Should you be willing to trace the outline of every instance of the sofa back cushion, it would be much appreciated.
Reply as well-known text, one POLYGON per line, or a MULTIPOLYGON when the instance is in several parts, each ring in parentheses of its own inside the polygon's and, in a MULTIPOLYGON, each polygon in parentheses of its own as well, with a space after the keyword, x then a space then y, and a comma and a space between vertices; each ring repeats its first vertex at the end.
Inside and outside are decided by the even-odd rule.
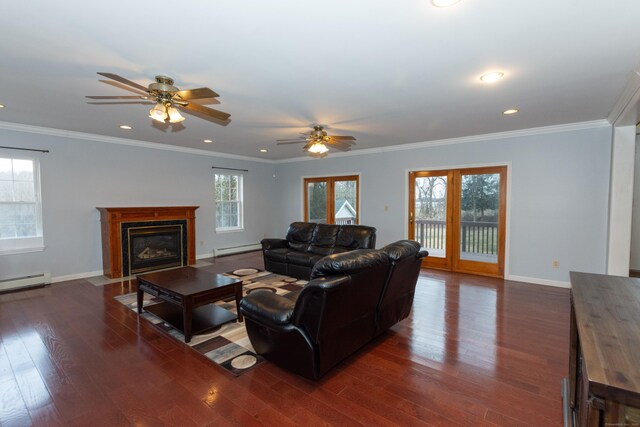
POLYGON ((290 224, 286 237, 289 247, 295 250, 302 251, 306 251, 312 239, 315 229, 318 224, 305 222, 295 222, 290 224))
POLYGON ((341 225, 338 233, 335 246, 338 252, 341 250, 366 249, 375 249, 376 233, 376 228, 367 226, 357 225, 341 225))
POLYGON ((336 225, 324 224, 317 224, 312 237, 311 244, 308 246, 307 251, 314 254, 323 255, 331 254, 335 246, 338 233, 340 227, 336 225))
POLYGON ((376 310, 385 282, 390 263, 389 257, 379 251, 364 249, 323 257, 314 267, 311 281, 300 291, 293 314, 293 322, 306 332, 310 340, 317 348, 319 376, 348 356, 374 337, 376 333, 376 310))
POLYGON ((423 258, 429 254, 425 251, 420 251, 420 243, 409 240, 402 240, 383 247, 379 251, 385 253, 391 260, 391 267, 385 288, 382 295, 379 306, 378 332, 381 332, 408 316, 412 306, 415 289, 423 258))

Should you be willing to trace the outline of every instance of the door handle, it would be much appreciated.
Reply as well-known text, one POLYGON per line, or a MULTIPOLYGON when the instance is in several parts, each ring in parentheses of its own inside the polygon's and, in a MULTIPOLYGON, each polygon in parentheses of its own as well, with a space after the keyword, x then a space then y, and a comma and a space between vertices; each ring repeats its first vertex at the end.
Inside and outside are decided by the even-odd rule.
POLYGON ((413 224, 413 212, 410 212, 409 215, 410 215, 409 219, 409 223, 412 224, 413 224))

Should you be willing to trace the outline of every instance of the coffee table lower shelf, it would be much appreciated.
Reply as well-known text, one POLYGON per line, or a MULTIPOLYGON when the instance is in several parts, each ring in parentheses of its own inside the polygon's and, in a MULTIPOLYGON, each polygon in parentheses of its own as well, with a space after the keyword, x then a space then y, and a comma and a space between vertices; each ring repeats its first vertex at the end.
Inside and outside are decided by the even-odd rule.
MULTIPOLYGON (((192 335, 200 334, 211 331, 224 324, 236 320, 237 316, 231 312, 214 304, 208 304, 193 309, 192 320, 192 335)), ((170 324, 184 334, 183 311, 181 307, 167 302, 160 303, 145 307, 143 309, 155 315, 164 321, 170 324)))

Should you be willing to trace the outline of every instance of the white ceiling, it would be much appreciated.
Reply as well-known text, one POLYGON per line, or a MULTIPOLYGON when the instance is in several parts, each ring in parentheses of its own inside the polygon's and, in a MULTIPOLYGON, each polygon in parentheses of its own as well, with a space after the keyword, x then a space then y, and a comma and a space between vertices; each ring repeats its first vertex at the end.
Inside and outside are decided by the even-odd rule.
POLYGON ((302 156, 302 145, 275 146, 275 139, 296 137, 315 123, 326 125, 330 133, 356 136, 356 150, 560 124, 606 119, 631 73, 640 64, 640 1, 549 0, 527 1, 499 0, 464 0, 451 8, 436 8, 427 0, 333 0, 155 1, 15 0, 3 3, 0 45, 0 102, 7 107, 0 110, 0 121, 96 134, 274 160, 302 156), (180 89, 207 86, 220 94, 220 105, 208 105, 231 114, 231 121, 226 127, 188 115, 182 130, 154 126, 145 105, 91 105, 84 95, 130 95, 126 90, 101 82, 96 72, 112 72, 146 86, 159 74, 171 75, 180 89), (502 70, 506 77, 494 86, 481 83, 478 75, 491 70, 502 70), (502 111, 512 106, 520 109, 519 115, 503 116, 502 111), (117 128, 124 123, 134 126, 130 132, 117 128), (201 142, 207 138, 214 139, 213 145, 201 142))

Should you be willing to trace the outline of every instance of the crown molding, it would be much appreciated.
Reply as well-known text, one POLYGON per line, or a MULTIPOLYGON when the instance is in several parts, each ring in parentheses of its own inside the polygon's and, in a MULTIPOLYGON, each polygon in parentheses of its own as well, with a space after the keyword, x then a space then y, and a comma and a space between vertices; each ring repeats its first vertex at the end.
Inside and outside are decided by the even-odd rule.
POLYGON ((637 71, 633 71, 630 76, 622 92, 618 97, 607 119, 612 124, 620 126, 631 125, 635 125, 636 114, 631 114, 632 117, 627 117, 632 113, 637 109, 637 105, 640 100, 640 73, 637 71))
MULTIPOLYGON (((0 129, 46 135, 132 146, 145 148, 216 157, 250 161, 272 164, 290 163, 304 161, 315 161, 320 160, 308 156, 277 160, 272 160, 248 156, 244 156, 158 143, 79 132, 0 121, 0 129)), ((479 142, 500 139, 512 138, 596 128, 612 126, 607 119, 598 120, 509 131, 421 142, 358 150, 344 153, 332 153, 331 158, 335 158, 415 149, 428 147, 479 142)))
POLYGON ((14 131, 61 137, 123 145, 152 149, 216 157, 251 161, 265 163, 276 163, 272 160, 217 152, 165 144, 142 141, 131 139, 114 137, 73 131, 7 122, 0 122, 0 129, 14 131))
MULTIPOLYGON (((598 120, 557 125, 493 133, 437 140, 403 144, 359 150, 341 153, 332 153, 331 158, 344 157, 366 154, 382 153, 446 145, 470 143, 503 139, 573 131, 605 127, 610 127, 611 125, 607 119, 598 120)), ((319 160, 306 156, 296 158, 277 160, 273 163, 284 163, 319 160)))

